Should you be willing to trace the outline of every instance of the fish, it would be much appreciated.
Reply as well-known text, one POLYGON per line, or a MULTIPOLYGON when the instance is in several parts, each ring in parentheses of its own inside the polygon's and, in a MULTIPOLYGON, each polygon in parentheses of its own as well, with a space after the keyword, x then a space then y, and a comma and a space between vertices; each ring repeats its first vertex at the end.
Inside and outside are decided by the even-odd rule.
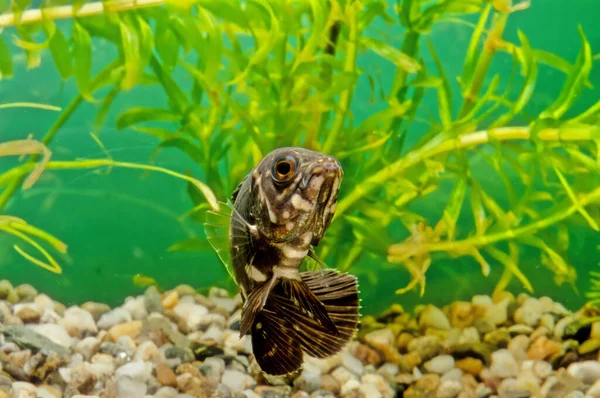
POLYGON ((319 152, 297 147, 282 147, 269 152, 237 186, 230 199, 230 219, 228 231, 229 253, 213 244, 222 258, 230 263, 232 275, 238 287, 243 304, 240 325, 240 337, 250 334, 253 354, 262 371, 271 375, 284 375, 296 372, 302 367, 304 354, 319 358, 325 358, 340 352, 354 336, 359 322, 360 302, 357 277, 327 268, 313 250, 322 240, 333 219, 343 172, 338 159, 319 152), (307 257, 314 259, 320 270, 300 271, 300 266, 307 257))

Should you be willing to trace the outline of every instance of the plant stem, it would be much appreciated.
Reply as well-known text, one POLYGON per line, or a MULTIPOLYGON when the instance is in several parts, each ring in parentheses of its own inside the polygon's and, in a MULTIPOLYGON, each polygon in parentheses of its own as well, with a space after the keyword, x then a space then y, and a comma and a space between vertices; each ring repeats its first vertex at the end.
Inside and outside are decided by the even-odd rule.
MULTIPOLYGON (((349 33, 346 55, 345 72, 354 73, 356 68, 356 62, 358 47, 358 2, 352 2, 348 7, 349 33)), ((348 112, 353 90, 353 88, 348 88, 340 94, 339 109, 335 116, 331 130, 327 136, 323 149, 324 153, 331 153, 334 146, 337 142, 338 136, 342 128, 348 112)))
POLYGON ((102 14, 106 11, 119 12, 142 8, 158 6, 164 4, 164 0, 113 0, 115 1, 97 2, 85 4, 77 11, 72 5, 49 7, 42 9, 25 10, 21 15, 21 19, 17 20, 17 15, 13 13, 8 13, 0 15, 0 28, 18 25, 30 24, 38 22, 44 19, 50 19, 54 20, 78 17, 85 17, 102 14))
MULTIPOLYGON (((513 239, 519 236, 531 233, 538 230, 544 229, 561 221, 569 217, 577 212, 580 206, 586 206, 596 201, 600 200, 600 188, 597 188, 590 193, 580 195, 578 203, 572 205, 563 210, 524 226, 488 235, 477 236, 458 241, 448 241, 435 243, 425 244, 420 247, 412 254, 417 255, 429 252, 440 252, 438 251, 464 253, 468 248, 484 246, 508 239, 513 239)), ((388 251, 391 261, 395 255, 405 258, 405 245, 399 244, 390 247, 388 251)))
MULTIPOLYGON (((219 210, 219 204, 213 192, 207 185, 192 177, 164 168, 158 166, 148 165, 126 162, 115 161, 111 159, 88 159, 86 160, 64 161, 51 161, 46 164, 45 169, 50 170, 89 169, 103 167, 117 167, 153 171, 160 172, 186 181, 191 183, 201 191, 211 208, 216 211, 219 210)), ((6 180, 12 177, 16 176, 20 178, 30 172, 35 165, 27 163, 12 169, 8 172, 0 176, 0 185, 6 180)))
POLYGON ((484 44, 482 53, 477 63, 474 74, 469 87, 465 95, 465 99, 459 114, 459 119, 468 114, 475 105, 477 101, 477 97, 485 79, 488 70, 493 58, 499 47, 502 40, 502 37, 509 13, 497 14, 489 35, 484 44))
MULTIPOLYGON (((533 131, 528 127, 505 127, 462 134, 455 138, 442 138, 443 134, 439 134, 422 147, 412 151, 402 158, 390 164, 358 184, 351 193, 339 202, 336 212, 336 217, 348 211, 358 201, 374 190, 384 185, 389 179, 397 178, 406 170, 412 166, 427 159, 449 151, 485 144, 495 140, 499 141, 518 140, 531 140, 533 131)), ((580 125, 575 127, 555 128, 544 129, 537 132, 536 137, 543 141, 575 141, 600 139, 600 126, 580 125)))
MULTIPOLYGON (((61 128, 68 120, 84 99, 82 95, 78 94, 65 109, 58 118, 41 141, 45 145, 47 146, 61 128)), ((25 178, 25 174, 17 176, 2 192, 0 195, 0 210, 4 209, 6 205, 18 188, 23 182, 25 178)), ((96 75, 90 83, 93 91, 108 77, 117 64, 117 61, 111 63, 96 75)), ((39 157, 38 155, 31 155, 26 164, 33 166, 39 157)))
MULTIPOLYGON (((406 84, 409 73, 405 69, 398 67, 395 74, 394 80, 391 87, 388 99, 389 102, 395 101, 399 104, 404 102, 407 90, 406 84)), ((412 58, 415 58, 415 54, 417 53, 420 36, 419 32, 412 31, 408 31, 404 39, 401 51, 412 58)), ((399 116, 392 119, 387 128, 383 131, 391 131, 389 130, 397 131, 400 127, 403 120, 403 116, 399 116)))

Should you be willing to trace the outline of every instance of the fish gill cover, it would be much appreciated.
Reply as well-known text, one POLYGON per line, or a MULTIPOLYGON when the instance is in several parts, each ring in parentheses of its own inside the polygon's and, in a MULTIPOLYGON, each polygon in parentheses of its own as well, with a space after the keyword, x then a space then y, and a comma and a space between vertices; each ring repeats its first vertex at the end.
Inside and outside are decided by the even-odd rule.
MULTIPOLYGON (((0 87, 10 79, 26 79, 30 70, 51 61, 65 84, 75 84, 76 92, 64 107, 26 102, 10 103, 0 100, 0 118, 6 118, 24 106, 57 115, 50 129, 9 141, 0 136, 0 156, 30 156, 0 173, 0 230, 19 239, 11 247, 33 264, 66 275, 61 263, 68 260, 66 242, 34 226, 35 220, 13 217, 9 211, 19 190, 30 189, 43 174, 72 169, 130 168, 166 173, 186 183, 191 209, 184 216, 197 222, 199 232, 207 209, 217 209, 249 171, 270 149, 295 145, 331 154, 341 160, 345 175, 335 218, 317 253, 327 265, 359 275, 364 290, 371 290, 371 296, 426 292, 428 271, 438 268, 451 275, 447 287, 472 283, 458 270, 459 258, 471 258, 466 269, 478 268, 496 284, 495 293, 511 288, 533 292, 540 274, 553 275, 556 283, 587 291, 587 298, 594 302, 600 297, 598 273, 578 276, 581 244, 572 250, 573 230, 583 227, 597 241, 600 219, 600 106, 593 82, 599 57, 582 26, 560 26, 565 33, 579 34, 578 55, 569 59, 533 46, 524 31, 506 32, 512 20, 545 5, 505 0, 403 0, 392 4, 376 0, 312 0, 290 1, 258 0, 155 0, 88 2, 45 1, 42 6, 26 0, 10 2, 0 1, 0 87), (174 148, 194 163, 193 171, 179 172, 147 162, 125 162, 104 149, 101 132, 113 113, 119 113, 114 125, 119 131, 149 135, 156 141, 156 152, 174 148), (56 160, 50 151, 68 121, 86 104, 94 105, 93 142, 106 156, 90 159, 56 160), (438 39, 455 26, 469 32, 460 70, 448 71, 447 49, 461 37, 438 39), (141 87, 152 87, 163 101, 162 106, 114 106, 120 97, 133 96, 141 87), (563 86, 550 98, 540 85, 540 69, 561 77, 563 86), (377 57, 386 62, 380 69, 365 61, 377 57), (17 66, 24 54, 26 67, 17 66)), ((214 254, 205 237, 193 234, 187 240, 170 243, 169 251, 202 251, 214 254)), ((219 266, 215 255, 211 268, 219 266)))

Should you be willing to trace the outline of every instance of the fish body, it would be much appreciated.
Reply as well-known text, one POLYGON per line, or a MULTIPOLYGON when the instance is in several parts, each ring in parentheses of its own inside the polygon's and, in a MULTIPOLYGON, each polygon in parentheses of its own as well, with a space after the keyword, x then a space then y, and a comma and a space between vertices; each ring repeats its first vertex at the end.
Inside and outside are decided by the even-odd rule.
POLYGON ((229 231, 230 251, 233 274, 244 302, 240 331, 241 336, 251 332, 254 356, 264 372, 275 375, 291 373, 301 366, 303 353, 322 358, 338 353, 352 337, 358 324, 359 310, 358 288, 355 277, 330 270, 300 272, 299 268, 306 255, 315 256, 310 248, 319 244, 333 217, 343 172, 339 162, 333 157, 301 148, 280 148, 266 155, 241 183, 232 195, 233 209, 229 231))

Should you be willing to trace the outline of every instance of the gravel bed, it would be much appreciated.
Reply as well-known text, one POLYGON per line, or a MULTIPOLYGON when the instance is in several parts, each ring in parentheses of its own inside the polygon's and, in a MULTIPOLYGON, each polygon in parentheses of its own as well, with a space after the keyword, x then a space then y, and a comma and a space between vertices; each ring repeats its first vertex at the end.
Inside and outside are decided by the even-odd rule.
POLYGON ((121 398, 263 397, 268 398, 300 397, 389 398, 395 397, 462 398, 520 398, 530 397, 573 398, 600 397, 600 310, 587 306, 573 313, 547 297, 535 298, 524 295, 474 296, 471 301, 454 302, 442 308, 431 305, 420 306, 410 313, 397 304, 378 316, 364 316, 356 338, 339 355, 323 360, 306 357, 302 370, 286 377, 272 377, 262 373, 253 356, 249 336, 239 339, 240 299, 214 287, 206 297, 185 284, 162 294, 152 286, 141 296, 127 298, 121 306, 113 308, 101 303, 88 302, 68 308, 29 285, 13 286, 6 280, 0 282, 0 398, 82 398, 86 397, 121 398))

